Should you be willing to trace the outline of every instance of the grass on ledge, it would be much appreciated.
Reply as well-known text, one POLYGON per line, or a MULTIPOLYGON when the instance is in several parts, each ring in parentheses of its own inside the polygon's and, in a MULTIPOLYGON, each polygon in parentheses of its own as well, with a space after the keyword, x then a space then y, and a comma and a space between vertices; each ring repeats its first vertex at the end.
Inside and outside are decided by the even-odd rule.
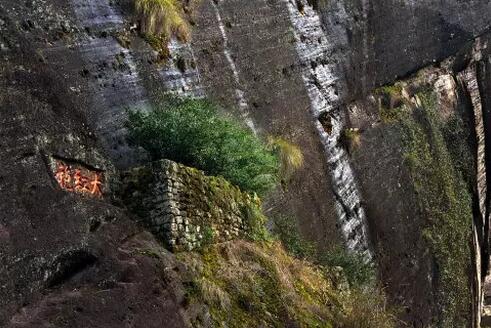
POLYGON ((173 36, 177 37, 183 41, 187 41, 189 38, 189 28, 188 24, 183 16, 183 12, 180 4, 178 0, 135 0, 135 6, 137 13, 140 17, 141 21, 141 30, 144 34, 148 34, 158 36, 162 36, 167 39, 173 36))
POLYGON ((240 328, 245 327, 285 327, 288 322, 290 326, 310 328, 352 328, 356 327, 371 328, 384 328, 395 327, 394 319, 391 313, 385 309, 385 298, 378 292, 373 290, 349 289, 338 271, 331 272, 327 269, 293 257, 285 251, 280 242, 253 243, 244 241, 234 241, 208 247, 200 253, 179 253, 179 259, 188 265, 196 275, 194 282, 188 288, 187 299, 189 303, 207 304, 214 327, 240 328))

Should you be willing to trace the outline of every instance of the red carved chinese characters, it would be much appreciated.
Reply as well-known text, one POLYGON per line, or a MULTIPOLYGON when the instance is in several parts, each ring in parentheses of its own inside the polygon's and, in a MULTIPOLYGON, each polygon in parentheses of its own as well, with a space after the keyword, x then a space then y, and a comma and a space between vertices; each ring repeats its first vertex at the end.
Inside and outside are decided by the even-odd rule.
POLYGON ((101 175, 100 173, 96 173, 95 176, 94 181, 93 179, 90 183, 91 187, 90 193, 93 195, 101 197, 102 195, 101 185, 102 185, 101 179, 101 175))
POLYGON ((102 173, 93 171, 83 168, 74 168, 71 166, 60 161, 56 161, 56 166, 55 177, 61 188, 68 191, 86 194, 100 198, 103 196, 103 181, 102 173))

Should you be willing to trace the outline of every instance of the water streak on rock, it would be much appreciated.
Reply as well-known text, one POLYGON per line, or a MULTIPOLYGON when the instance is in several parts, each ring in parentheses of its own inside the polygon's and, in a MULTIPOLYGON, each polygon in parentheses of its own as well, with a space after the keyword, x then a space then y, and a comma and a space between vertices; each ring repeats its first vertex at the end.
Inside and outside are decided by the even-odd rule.
POLYGON ((193 50, 189 44, 181 42, 173 38, 169 44, 170 59, 168 64, 160 72, 163 79, 166 90, 170 91, 176 94, 183 96, 198 98, 206 96, 201 85, 199 72, 193 50))
POLYGON ((223 41, 224 54, 228 62, 233 74, 234 79, 236 83, 235 93, 239 109, 241 113, 242 117, 249 128, 255 133, 257 132, 255 125, 249 114, 249 105, 245 97, 244 92, 241 87, 239 73, 229 48, 227 35, 218 4, 213 0, 209 1, 212 4, 222 37, 223 41))
POLYGON ((339 104, 339 98, 337 89, 341 83, 339 80, 336 65, 328 60, 333 50, 332 45, 322 28, 322 24, 317 13, 306 0, 285 0, 294 29, 297 52, 300 59, 303 78, 311 101, 311 111, 315 121, 315 125, 323 143, 332 178, 337 210, 342 232, 345 238, 348 249, 363 254, 368 262, 373 258, 368 247, 368 237, 365 212, 361 205, 361 199, 348 156, 340 141, 344 127, 344 117, 339 104), (325 129, 319 120, 321 116, 330 118, 329 129, 325 129))

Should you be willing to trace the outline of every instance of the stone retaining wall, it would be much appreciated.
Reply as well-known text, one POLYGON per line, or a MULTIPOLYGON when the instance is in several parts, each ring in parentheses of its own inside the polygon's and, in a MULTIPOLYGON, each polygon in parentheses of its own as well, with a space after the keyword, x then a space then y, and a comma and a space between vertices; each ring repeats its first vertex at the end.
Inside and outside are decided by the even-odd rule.
POLYGON ((260 203, 259 199, 241 191, 223 178, 207 176, 201 171, 167 160, 162 160, 151 163, 146 166, 133 169, 123 174, 123 197, 127 205, 160 240, 164 242, 167 247, 173 251, 192 250, 207 244, 252 236, 257 220, 261 220, 260 203))

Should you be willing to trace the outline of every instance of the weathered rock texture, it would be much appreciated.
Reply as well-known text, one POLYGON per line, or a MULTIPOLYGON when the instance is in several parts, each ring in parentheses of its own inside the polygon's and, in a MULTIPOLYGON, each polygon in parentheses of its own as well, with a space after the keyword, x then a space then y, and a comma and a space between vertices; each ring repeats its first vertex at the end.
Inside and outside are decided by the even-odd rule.
POLYGON ((81 73, 84 61, 76 49, 64 46, 72 41, 62 26, 73 26, 65 14, 67 4, 60 1, 47 2, 43 1, 1 1, 0 7, 0 178, 0 327, 120 327, 125 325, 141 327, 186 326, 186 319, 179 313, 179 304, 183 301, 184 290, 178 281, 180 275, 172 257, 164 252, 165 262, 158 261, 144 254, 143 249, 156 248, 163 251, 151 234, 144 232, 119 208, 112 205, 110 196, 102 200, 64 191, 60 188, 50 167, 50 156, 102 171, 109 180, 115 177, 114 168, 88 124, 87 115, 91 102, 86 93, 89 87, 86 79, 81 73))
MULTIPOLYGON (((394 85, 379 89, 364 101, 355 103, 349 107, 350 127, 359 129, 361 142, 352 152, 352 160, 361 185, 380 272, 387 284, 389 293, 395 302, 406 308, 405 319, 416 327, 442 323, 446 319, 441 317, 442 301, 449 292, 441 293, 445 286, 442 265, 437 244, 446 243, 449 258, 455 258, 459 248, 472 251, 456 262, 456 266, 466 266, 466 270, 457 274, 463 282, 459 290, 468 290, 473 306, 466 309, 468 320, 466 325, 478 326, 481 303, 481 283, 486 275, 489 254, 486 174, 484 137, 485 133, 483 105, 476 69, 486 56, 486 37, 470 45, 455 57, 440 63, 439 67, 429 67, 394 85), (464 232, 467 237, 457 240, 457 234, 448 239, 444 227, 437 228, 437 241, 431 235, 431 227, 439 222, 433 210, 440 207, 444 215, 450 215, 454 206, 460 211, 461 226, 452 228, 455 232, 464 232), (457 187, 450 198, 438 189, 448 183, 457 187), (425 160, 423 155, 425 147, 430 155, 439 159, 436 167, 431 170, 431 161, 425 160), (432 172, 424 182, 419 179, 427 170, 432 172), (391 261, 395 258, 400 258, 400 265, 394 266, 391 261), (436 201, 440 196, 448 200, 443 203, 436 201), (403 109, 412 108, 410 117, 403 109), (470 198, 460 193, 465 189, 470 198), (428 102, 427 97, 434 98, 434 102, 428 102), (457 242, 461 245, 451 250, 457 242), (447 172, 438 178, 439 172, 447 172), (429 116, 428 107, 434 114, 429 116), (452 206, 456 200, 460 205, 452 206), (424 162, 426 167, 417 166, 424 162), (472 262, 465 259, 472 258, 472 262)), ((447 273, 452 271, 452 265, 445 264, 447 273)), ((451 222, 450 216, 443 221, 451 222)))
POLYGON ((456 53, 469 41, 482 34, 490 27, 490 19, 481 13, 491 12, 491 2, 478 0, 464 1, 414 1, 410 0, 398 1, 389 0, 379 1, 360 0, 350 1, 330 1, 314 0, 322 17, 326 32, 336 36, 338 46, 332 55, 346 74, 349 91, 343 94, 350 98, 369 92, 375 87, 406 76, 425 66, 439 62, 456 53))
MULTIPOLYGON (((317 118, 312 115, 311 88, 329 86, 328 79, 335 78, 338 106, 335 110, 347 128, 360 126, 361 146, 351 154, 355 185, 361 188, 359 203, 366 212, 369 237, 392 303, 404 306, 401 319, 416 327, 425 327, 440 315, 433 277, 444 269, 436 267, 421 233, 428 216, 420 211, 401 150, 402 136, 396 128, 377 124, 377 105, 360 106, 357 112, 342 104, 363 100, 375 88, 464 50, 447 74, 453 77, 468 66, 472 52, 468 42, 489 29, 491 4, 488 0, 449 1, 395 1, 389 0, 297 1, 299 14, 304 6, 315 6, 309 17, 319 16, 329 47, 314 48, 318 29, 296 35, 286 0, 194 0, 192 38, 190 45, 171 44, 172 61, 165 65, 133 28, 129 1, 89 0, 1 0, 0 5, 0 271, 0 325, 32 327, 48 325, 78 327, 87 320, 94 327, 121 327, 121 322, 136 326, 184 326, 173 289, 164 284, 155 263, 137 254, 142 244, 157 244, 149 235, 142 237, 136 225, 108 200, 89 199, 61 191, 45 163, 51 155, 110 172, 114 166, 125 169, 145 161, 145 154, 126 145, 124 125, 126 108, 142 108, 158 100, 160 93, 170 90, 185 94, 209 97, 240 118, 249 120, 259 134, 279 135, 296 143, 304 150, 305 164, 287 189, 278 192, 265 202, 268 214, 295 215, 304 234, 324 248, 345 241, 341 233, 336 186, 331 163, 326 162, 325 148, 319 137, 317 118), (304 74, 318 67, 333 67, 336 74, 321 81, 304 81, 319 74, 304 74), (298 55, 304 41, 313 52, 311 57, 298 55), (149 297, 149 289, 159 296, 149 297)), ((457 83, 459 111, 449 110, 469 123, 459 140, 469 144, 470 153, 477 153, 477 139, 491 145, 491 62, 487 53, 475 64, 481 101, 484 136, 477 136, 467 89, 457 83)), ((482 210, 484 188, 469 177, 467 181, 473 203, 476 237, 486 263, 490 188, 486 192, 484 214, 482 210)), ((491 164, 489 145, 483 157, 487 168, 491 164)), ((461 170, 475 178, 475 168, 461 170)), ((489 184, 491 171, 485 173, 489 184)))
POLYGON ((243 237, 251 236, 254 227, 251 223, 255 213, 257 219, 261 220, 261 205, 259 199, 242 192, 223 178, 207 176, 201 171, 163 159, 147 166, 134 169, 124 174, 123 182, 124 186, 123 197, 131 209, 141 217, 143 223, 170 249, 175 251, 184 250, 192 250, 211 243, 222 242, 243 237))

